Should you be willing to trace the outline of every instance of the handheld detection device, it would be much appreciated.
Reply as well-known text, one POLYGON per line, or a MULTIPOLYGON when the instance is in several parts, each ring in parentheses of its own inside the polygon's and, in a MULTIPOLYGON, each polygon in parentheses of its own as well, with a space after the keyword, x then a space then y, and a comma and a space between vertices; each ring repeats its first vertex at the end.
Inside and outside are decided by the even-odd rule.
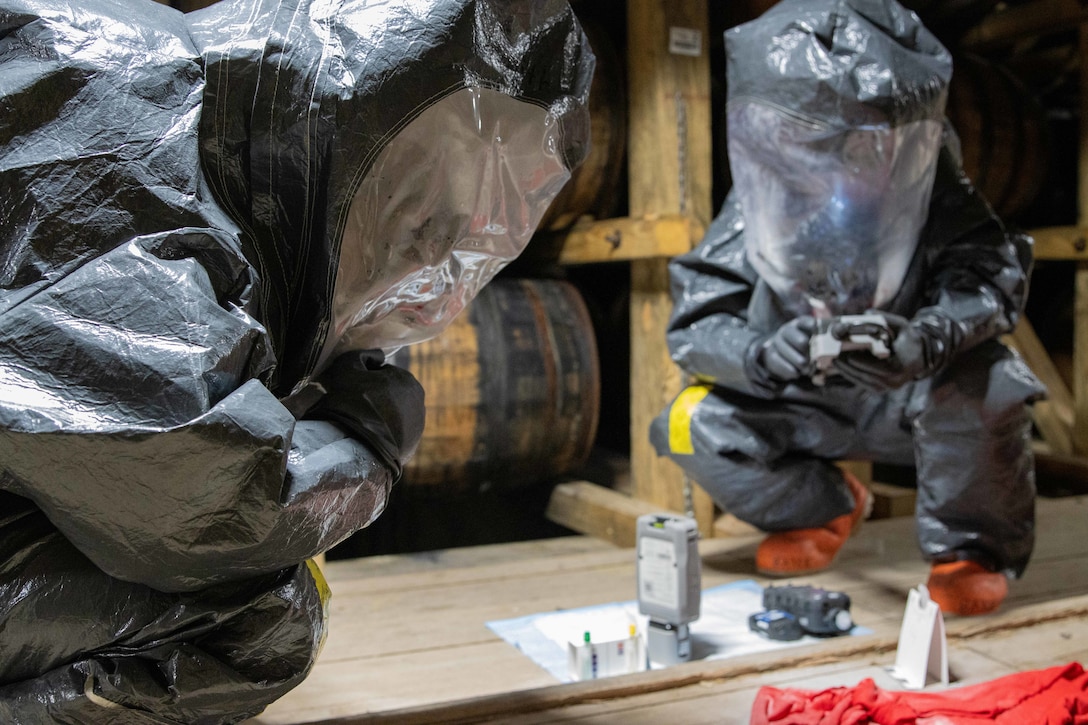
POLYGON ((843 352, 863 350, 878 358, 887 358, 891 355, 892 334, 883 315, 872 313, 858 315, 848 315, 820 321, 820 331, 810 339, 810 362, 814 365, 813 382, 817 385, 825 384, 827 375, 831 372, 833 363, 843 352), (838 336, 830 330, 832 324, 838 329, 838 336))
POLYGON ((689 623, 700 617, 701 583, 701 563, 697 549, 698 533, 696 522, 691 518, 669 514, 648 514, 638 517, 636 532, 637 560, 637 581, 639 612, 650 617, 647 633, 647 655, 651 662, 666 665, 691 660, 692 652, 689 623))

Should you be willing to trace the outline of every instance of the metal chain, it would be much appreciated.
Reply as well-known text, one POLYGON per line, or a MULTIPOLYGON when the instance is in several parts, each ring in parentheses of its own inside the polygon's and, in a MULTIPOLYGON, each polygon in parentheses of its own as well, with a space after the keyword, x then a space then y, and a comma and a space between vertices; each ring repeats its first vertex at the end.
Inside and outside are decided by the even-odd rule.
POLYGON ((686 213, 686 205, 687 183, 686 177, 687 157, 687 125, 686 102, 681 92, 677 91, 675 95, 677 119, 678 149, 678 174, 679 196, 679 210, 681 214, 686 213))
POLYGON ((693 494, 693 485, 686 472, 683 476, 683 491, 685 511, 686 516, 692 519, 695 519, 694 501, 693 494))
MULTIPOLYGON (((686 213, 687 191, 687 182, 686 173, 688 152, 687 147, 687 115, 686 102, 681 92, 677 91, 675 96, 677 123, 677 145, 679 208, 681 214, 686 213)), ((682 477, 683 485, 683 496, 685 513, 691 520, 695 518, 693 483, 685 472, 682 477)), ((684 386, 692 384, 689 378, 684 386)))
MULTIPOLYGON (((685 513, 691 519, 695 520, 695 512, 693 482, 685 471, 682 478, 682 488, 685 513)), ((686 372, 683 376, 683 388, 685 389, 694 384, 695 380, 694 376, 686 372)))

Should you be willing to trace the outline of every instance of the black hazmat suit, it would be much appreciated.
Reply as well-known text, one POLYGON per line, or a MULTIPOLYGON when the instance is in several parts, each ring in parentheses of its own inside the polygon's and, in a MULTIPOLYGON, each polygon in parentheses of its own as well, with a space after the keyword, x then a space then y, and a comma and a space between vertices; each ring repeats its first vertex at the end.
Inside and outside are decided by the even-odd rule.
POLYGON ((378 517, 423 428, 423 392, 410 373, 384 363, 384 353, 438 332, 497 270, 521 251, 546 207, 588 149, 587 99, 594 59, 567 2, 552 0, 442 0, 320 3, 309 0, 226 0, 188 16, 150 0, 0 0, 0 723, 234 722, 256 714, 307 676, 323 641, 328 592, 310 560, 378 517))
POLYGON ((1012 330, 1025 302, 1031 264, 1031 238, 1005 228, 962 172, 955 133, 941 125, 952 59, 915 17, 892 0, 785 0, 756 20, 726 31, 730 150, 735 184, 700 245, 669 263, 674 309, 666 336, 673 359, 696 380, 652 423, 650 436, 659 454, 670 456, 726 510, 764 530, 774 532, 820 526, 854 508, 836 459, 862 459, 917 467, 917 533, 924 558, 934 561, 972 559, 1012 577, 1021 574, 1032 552, 1035 490, 1029 406, 1044 390, 1024 363, 996 339, 1012 330), (791 381, 774 380, 757 362, 757 354, 782 327, 801 317, 864 313, 869 307, 904 318, 927 339, 925 372, 901 385, 875 391, 845 374, 831 374, 821 386, 806 375, 791 381), (881 178, 901 176, 867 207, 860 202, 877 184, 833 183, 844 166, 844 144, 901 143, 906 152, 888 154, 881 178), (774 167, 791 154, 808 168, 774 167), (916 160, 932 153, 928 171, 916 160), (773 148, 761 162, 761 143, 773 148))

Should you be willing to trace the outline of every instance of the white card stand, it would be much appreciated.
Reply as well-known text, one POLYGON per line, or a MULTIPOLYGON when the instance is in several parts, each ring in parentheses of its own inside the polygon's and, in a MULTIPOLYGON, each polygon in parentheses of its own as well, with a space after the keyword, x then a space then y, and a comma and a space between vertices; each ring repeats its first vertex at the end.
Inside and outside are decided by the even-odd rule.
POLYGON ((889 672, 893 677, 903 682, 907 689, 923 689, 931 679, 944 685, 949 683, 946 637, 942 613, 938 605, 930 599, 927 588, 922 584, 909 592, 898 643, 895 665, 889 672))

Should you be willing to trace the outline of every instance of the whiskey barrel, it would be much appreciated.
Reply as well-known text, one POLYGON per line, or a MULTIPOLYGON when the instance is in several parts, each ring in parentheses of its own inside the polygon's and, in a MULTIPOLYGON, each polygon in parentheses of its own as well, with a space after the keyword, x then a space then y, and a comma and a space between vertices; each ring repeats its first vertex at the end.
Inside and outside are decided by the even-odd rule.
POLYGON ((1045 111, 1026 86, 1005 66, 971 54, 962 54, 955 57, 953 76, 949 91, 947 115, 960 137, 964 170, 975 186, 1003 218, 1012 219, 1025 210, 1037 196, 1046 180, 1049 157, 1048 131, 1045 111))
POLYGON ((439 337, 398 351, 391 361, 411 371, 423 385, 426 397, 426 424, 418 451, 406 467, 402 483, 411 495, 452 495, 461 497, 493 488, 516 489, 554 478, 584 463, 592 446, 599 418, 600 379, 596 343, 588 311, 576 287, 564 281, 501 278, 491 282, 456 320, 439 337))

